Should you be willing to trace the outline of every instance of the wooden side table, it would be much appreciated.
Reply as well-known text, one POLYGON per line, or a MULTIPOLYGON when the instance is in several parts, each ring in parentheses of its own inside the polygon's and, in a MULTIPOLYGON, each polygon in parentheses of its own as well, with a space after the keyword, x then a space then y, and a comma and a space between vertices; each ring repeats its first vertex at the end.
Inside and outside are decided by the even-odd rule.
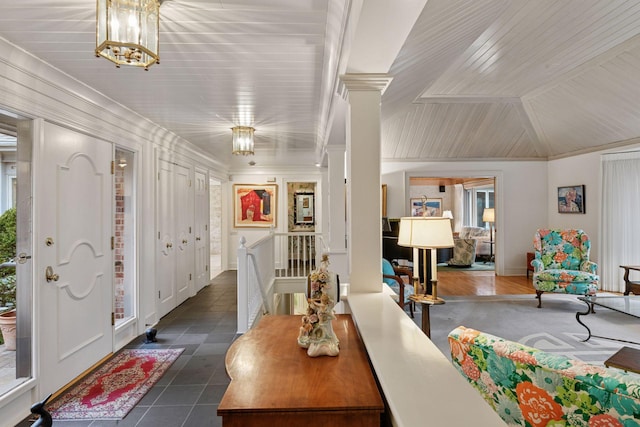
POLYGON ((415 302, 421 304, 422 317, 422 321, 421 328, 426 335, 430 338, 430 307, 433 305, 441 305, 446 302, 441 298, 434 300, 426 297, 422 295, 413 295, 409 298, 415 302))
POLYGON ((535 258, 535 254, 532 252, 527 252, 527 267, 526 271, 527 279, 529 278, 529 272, 533 272, 534 270, 533 266, 531 265, 531 261, 535 258))
POLYGON ((624 296, 629 295, 630 292, 633 292, 634 295, 640 295, 640 281, 633 281, 629 280, 629 274, 630 270, 640 271, 640 266, 636 265, 622 265, 619 267, 624 269, 624 273, 625 289, 624 296))
POLYGON ((640 350, 635 349, 628 347, 623 347, 603 363, 607 367, 612 367, 636 373, 640 373, 640 350))

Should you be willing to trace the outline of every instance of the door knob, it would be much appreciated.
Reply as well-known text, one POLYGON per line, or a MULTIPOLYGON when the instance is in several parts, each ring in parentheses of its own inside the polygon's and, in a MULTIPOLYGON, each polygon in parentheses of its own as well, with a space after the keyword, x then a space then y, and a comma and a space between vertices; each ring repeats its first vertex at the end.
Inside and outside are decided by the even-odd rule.
POLYGON ((172 243, 166 243, 166 248, 172 248, 172 243))
POLYGON ((182 244, 186 245, 188 242, 185 238, 183 241, 182 239, 182 244))
POLYGON ((52 281, 57 282, 59 278, 58 274, 56 274, 53 272, 53 268, 51 266, 47 266, 45 272, 45 277, 47 282, 51 282, 52 281))

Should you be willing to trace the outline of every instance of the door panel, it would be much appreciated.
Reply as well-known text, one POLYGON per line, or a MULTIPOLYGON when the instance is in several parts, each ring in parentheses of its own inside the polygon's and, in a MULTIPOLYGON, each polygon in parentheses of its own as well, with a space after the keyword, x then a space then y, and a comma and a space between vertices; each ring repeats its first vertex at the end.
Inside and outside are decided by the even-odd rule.
POLYGON ((158 251, 156 267, 156 284, 158 293, 159 305, 159 316, 162 317, 177 306, 176 283, 176 274, 175 265, 176 261, 175 250, 176 239, 173 213, 173 165, 167 161, 159 160, 158 217, 158 251))
POLYGON ((209 221, 208 214, 209 211, 208 202, 207 174, 201 171, 196 171, 194 180, 195 212, 194 248, 195 252, 195 291, 199 290, 208 284, 209 275, 208 266, 210 257, 208 247, 208 225, 209 221))
POLYGON ((194 294, 192 285, 193 265, 193 241, 192 237, 193 211, 191 198, 190 177, 190 172, 189 168, 179 165, 175 165, 174 171, 174 200, 175 222, 178 243, 176 254, 177 288, 177 304, 181 303, 194 294))
POLYGON ((194 272, 192 227, 193 221, 193 202, 191 194, 191 170, 187 167, 171 161, 159 159, 158 232, 157 284, 159 295, 159 316, 162 317, 178 305, 194 294, 192 277, 194 272))
POLYGON ((110 169, 112 154, 112 144, 50 124, 45 124, 39 164, 39 202, 36 214, 38 220, 40 241, 36 242, 39 252, 37 284, 40 288, 40 338, 44 356, 41 360, 41 383, 43 393, 54 392, 112 351, 113 345, 111 318, 113 296, 112 285, 112 255, 110 246, 112 202, 112 181, 110 169), (45 272, 48 266, 54 275, 47 282, 45 272))

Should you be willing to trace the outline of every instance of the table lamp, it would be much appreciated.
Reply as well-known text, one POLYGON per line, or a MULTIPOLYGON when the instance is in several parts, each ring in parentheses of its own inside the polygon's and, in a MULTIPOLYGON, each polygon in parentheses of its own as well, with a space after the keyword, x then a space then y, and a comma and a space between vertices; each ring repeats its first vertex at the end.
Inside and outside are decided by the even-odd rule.
POLYGON ((483 212, 482 221, 489 223, 490 227, 490 256, 489 261, 493 260, 493 224, 495 221, 495 208, 485 208, 483 212))
MULTIPOLYGON (((416 291, 415 298, 428 300, 435 304, 441 304, 445 301, 437 297, 437 264, 436 249, 441 248, 449 248, 454 246, 451 224, 449 218, 439 217, 404 217, 400 219, 400 224, 398 240, 398 245, 408 247, 414 248, 414 255, 419 249, 423 249, 423 276, 426 283, 427 277, 427 270, 426 249, 431 249, 432 283, 432 291, 431 295, 427 295, 427 287, 425 282, 425 293, 421 296, 417 295, 417 286, 413 287, 416 291)), ((414 256, 414 277, 419 277, 417 267, 417 257, 414 256)))

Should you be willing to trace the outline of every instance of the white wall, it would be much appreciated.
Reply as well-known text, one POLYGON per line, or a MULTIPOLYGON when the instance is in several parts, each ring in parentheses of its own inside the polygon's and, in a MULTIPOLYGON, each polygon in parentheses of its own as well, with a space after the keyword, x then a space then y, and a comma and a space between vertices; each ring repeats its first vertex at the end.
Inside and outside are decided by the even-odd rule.
MULTIPOLYGON (((139 229, 138 239, 139 247, 139 283, 141 288, 139 294, 138 333, 142 333, 146 327, 145 323, 152 323, 158 320, 155 311, 155 204, 155 160, 157 152, 164 151, 179 157, 192 165, 197 165, 210 170, 217 170, 221 176, 227 176, 226 166, 222 165, 213 158, 179 137, 158 126, 17 48, 0 37, 0 110, 4 110, 26 118, 40 118, 80 133, 94 136, 139 153, 138 200, 137 209, 139 229)), ((30 404, 43 398, 50 390, 38 390, 38 381, 33 379, 0 397, 0 419, 3 425, 15 425, 28 415, 30 404)), ((35 373, 39 372, 37 362, 48 355, 39 348, 34 346, 35 373)), ((34 256, 32 277, 41 278, 41 270, 35 271, 37 261, 34 256)), ((38 286, 34 286, 35 316, 37 315, 38 286)), ((42 242, 45 238, 34 234, 33 241, 42 242)), ((40 201, 36 192, 33 202, 34 208, 40 201)), ((37 343, 38 331, 34 330, 33 343, 37 343)), ((37 173, 38 165, 34 164, 32 170, 37 173)), ((37 192, 46 192, 47 188, 39 188, 37 192)))
POLYGON ((581 228, 589 235, 592 244, 591 259, 597 262, 599 252, 598 247, 600 241, 599 236, 600 208, 601 194, 600 187, 601 177, 600 162, 601 152, 554 160, 548 162, 548 191, 547 198, 548 208, 549 228, 581 228), (559 213, 557 188, 561 186, 573 186, 575 185, 585 185, 585 214, 575 213, 559 213))
POLYGON ((326 170, 317 169, 312 171, 292 171, 286 172, 270 170, 259 171, 254 174, 235 174, 231 177, 229 189, 231 195, 226 214, 229 219, 229 229, 227 249, 228 265, 230 269, 237 269, 237 254, 240 238, 244 237, 247 241, 246 246, 251 245, 265 236, 271 231, 267 228, 233 228, 234 211, 233 184, 277 184, 277 198, 276 207, 277 213, 275 233, 287 233, 287 182, 315 182, 317 196, 315 200, 316 223, 315 232, 323 233, 323 224, 327 221, 322 219, 325 210, 322 198, 323 192, 323 183, 326 179, 326 170))
POLYGON ((601 243, 600 234, 602 181, 601 158, 602 154, 640 149, 640 144, 617 149, 611 149, 555 160, 549 161, 547 174, 548 178, 548 192, 547 197, 548 207, 549 227, 556 228, 581 228, 588 234, 591 240, 591 260, 598 263, 601 243), (585 185, 585 214, 559 214, 557 207, 557 187, 573 185, 585 185))
POLYGON ((548 226, 548 204, 547 163, 543 161, 489 162, 385 162, 382 167, 382 183, 387 184, 388 212, 389 217, 397 217, 409 215, 408 177, 457 177, 496 176, 495 194, 496 198, 496 274, 501 275, 526 275, 526 252, 532 251, 533 236, 537 228, 548 226), (400 207, 404 205, 404 212, 400 207))

